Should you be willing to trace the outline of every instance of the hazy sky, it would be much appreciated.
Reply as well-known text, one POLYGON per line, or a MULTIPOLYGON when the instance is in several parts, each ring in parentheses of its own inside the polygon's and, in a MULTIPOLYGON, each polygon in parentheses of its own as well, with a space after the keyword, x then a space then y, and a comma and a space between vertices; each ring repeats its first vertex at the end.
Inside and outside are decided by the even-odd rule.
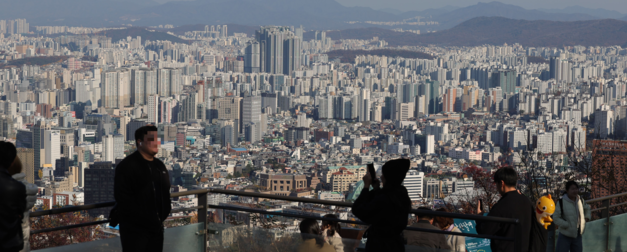
MULTIPOLYGON (((448 5, 462 7, 475 4, 479 2, 491 2, 491 0, 478 1, 476 0, 440 0, 436 1, 414 0, 335 0, 338 2, 346 6, 359 6, 370 7, 374 9, 391 8, 402 10, 422 10, 430 8, 436 8, 448 5)), ((499 0, 499 2, 517 5, 527 9, 552 8, 561 9, 565 7, 578 5, 589 8, 601 8, 611 10, 615 10, 623 13, 627 13, 627 0, 527 0, 523 1, 517 0, 499 0)))

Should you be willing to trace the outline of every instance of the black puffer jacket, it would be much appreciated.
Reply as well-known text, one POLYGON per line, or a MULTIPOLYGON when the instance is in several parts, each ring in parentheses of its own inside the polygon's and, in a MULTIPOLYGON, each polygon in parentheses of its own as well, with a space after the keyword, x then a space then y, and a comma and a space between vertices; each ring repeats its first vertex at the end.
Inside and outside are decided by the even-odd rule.
POLYGON ((26 209, 26 189, 24 185, 11 177, 6 169, 0 167, 0 251, 7 252, 20 251, 24 245, 22 227, 21 228, 23 214, 26 209))
POLYGON ((366 251, 405 251, 404 240, 402 234, 408 223, 408 217, 411 207, 411 202, 406 189, 402 184, 410 165, 409 159, 390 160, 383 166, 382 171, 386 181, 383 188, 371 191, 367 188, 363 189, 360 195, 353 205, 352 213, 362 221, 371 225, 367 231, 367 236, 366 251))

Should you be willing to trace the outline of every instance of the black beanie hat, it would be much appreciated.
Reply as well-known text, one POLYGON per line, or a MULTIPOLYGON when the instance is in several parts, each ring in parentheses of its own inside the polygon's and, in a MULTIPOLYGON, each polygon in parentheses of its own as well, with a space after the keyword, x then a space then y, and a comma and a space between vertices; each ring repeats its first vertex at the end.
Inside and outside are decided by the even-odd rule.
POLYGON ((16 147, 11 143, 10 142, 0 141, 0 166, 4 169, 9 169, 11 165, 14 161, 16 157, 17 153, 16 147))
POLYGON ((410 167, 410 160, 406 159, 398 159, 394 160, 391 160, 385 163, 382 168, 382 173, 386 181, 383 188, 388 188, 393 187, 400 186, 405 178, 408 171, 410 167))

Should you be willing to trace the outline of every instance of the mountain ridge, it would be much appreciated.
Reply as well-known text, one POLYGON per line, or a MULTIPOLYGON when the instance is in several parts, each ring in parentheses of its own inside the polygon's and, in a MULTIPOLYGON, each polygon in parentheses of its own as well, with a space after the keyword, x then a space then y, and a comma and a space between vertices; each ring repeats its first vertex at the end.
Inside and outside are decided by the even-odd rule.
POLYGON ((387 29, 375 28, 361 28, 327 32, 327 36, 337 40, 341 36, 345 39, 370 39, 375 36, 386 41, 391 46, 435 45, 444 46, 478 46, 487 44, 496 45, 519 43, 524 46, 542 46, 555 47, 581 45, 586 46, 600 46, 625 45, 627 41, 627 21, 608 19, 581 21, 557 21, 535 20, 534 21, 509 19, 500 17, 477 17, 464 22, 450 29, 433 33, 417 34, 406 32, 398 32, 387 29))
POLYGON ((574 7, 555 11, 564 13, 549 13, 538 10, 530 10, 514 5, 497 2, 480 3, 462 8, 448 6, 420 11, 410 11, 397 14, 365 7, 346 7, 333 0, 310 1, 306 0, 201 0, 168 2, 161 4, 153 0, 138 0, 125 2, 121 0, 0 0, 0 16, 4 19, 26 18, 32 26, 43 25, 57 25, 99 27, 108 27, 132 24, 134 26, 152 26, 170 24, 177 26, 193 24, 236 24, 252 26, 273 25, 303 26, 308 30, 325 30, 370 27, 411 29, 424 31, 442 30, 450 28, 472 18, 482 16, 499 16, 516 19, 568 21, 599 19, 598 15, 610 13, 615 18, 621 13, 605 10, 598 10, 574 7), (438 21, 439 25, 420 26, 405 24, 397 24, 390 26, 379 24, 365 23, 365 21, 390 22, 397 22, 420 15, 423 21, 438 21), (593 16, 588 13, 598 13, 593 16), (571 13, 580 11, 585 13, 571 13))

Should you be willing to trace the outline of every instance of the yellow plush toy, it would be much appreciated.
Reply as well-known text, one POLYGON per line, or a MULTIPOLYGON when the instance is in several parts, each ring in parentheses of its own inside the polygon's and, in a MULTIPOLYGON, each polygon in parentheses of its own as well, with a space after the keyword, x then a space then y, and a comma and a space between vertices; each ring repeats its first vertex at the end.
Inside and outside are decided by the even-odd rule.
POLYGON ((537 221, 543 225, 545 225, 544 226, 546 230, 553 220, 551 217, 555 210, 555 204, 550 194, 549 195, 541 197, 537 202, 536 211, 536 215, 537 221))

